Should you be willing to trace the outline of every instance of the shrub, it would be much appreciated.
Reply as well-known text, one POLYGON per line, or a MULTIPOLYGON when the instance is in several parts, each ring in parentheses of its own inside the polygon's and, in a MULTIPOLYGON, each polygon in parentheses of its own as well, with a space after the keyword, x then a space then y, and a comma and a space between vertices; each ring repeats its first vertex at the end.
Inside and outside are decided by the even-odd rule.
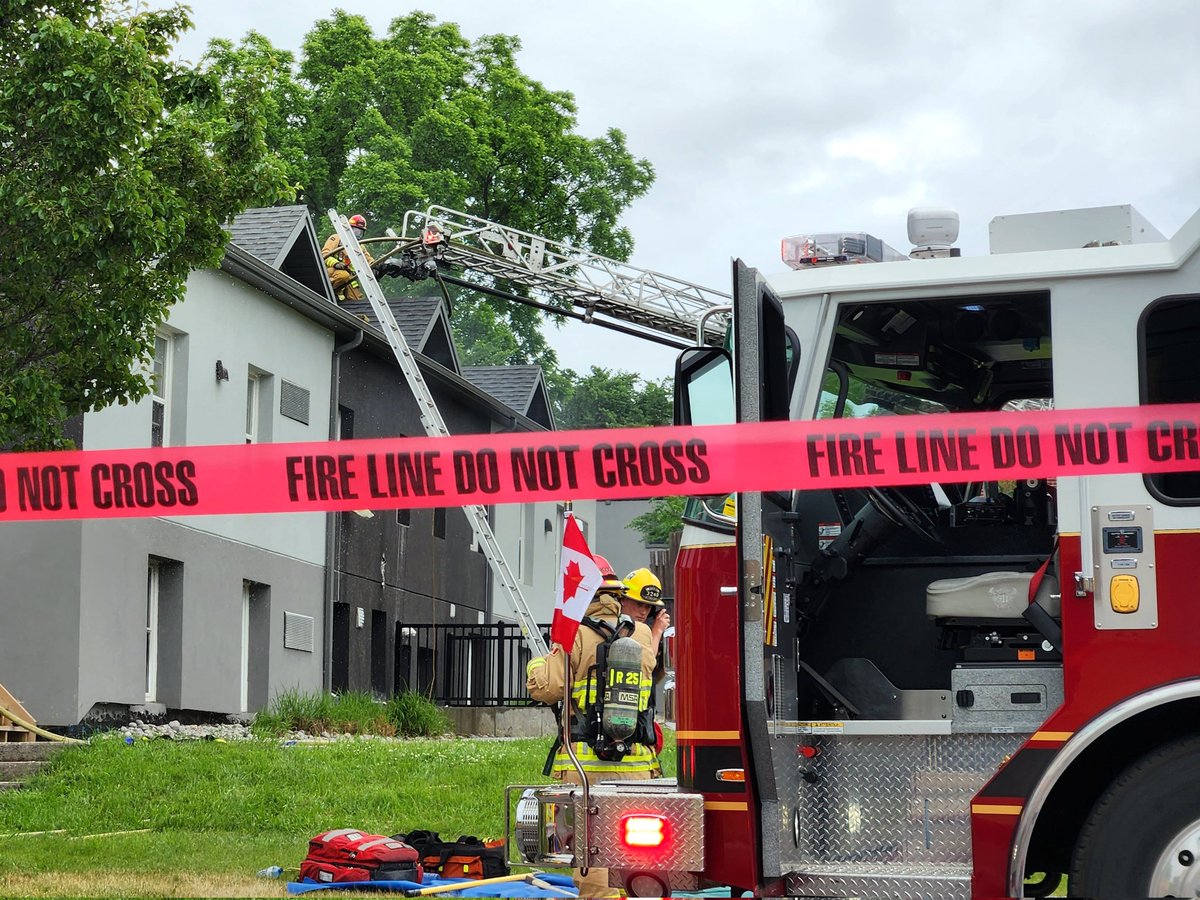
POLYGON ((407 692, 391 698, 387 705, 387 715, 397 734, 408 736, 433 736, 447 733, 450 729, 449 719, 430 699, 418 693, 407 692))
POLYGON ((397 731, 389 719, 388 708, 368 693, 354 692, 337 695, 304 693, 298 690, 287 690, 278 694, 267 709, 256 715, 252 728, 256 734, 275 736, 291 731, 303 731, 309 733, 332 732, 354 734, 394 735, 397 731))

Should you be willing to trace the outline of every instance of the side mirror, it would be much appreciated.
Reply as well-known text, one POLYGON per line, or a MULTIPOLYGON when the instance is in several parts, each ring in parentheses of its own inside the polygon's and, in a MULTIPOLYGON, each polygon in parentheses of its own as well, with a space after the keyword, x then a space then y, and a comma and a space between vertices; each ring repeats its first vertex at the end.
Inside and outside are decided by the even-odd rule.
POLYGON ((725 349, 714 347, 698 347, 683 351, 676 361, 674 419, 676 425, 730 424, 736 421, 736 412, 734 399, 731 355, 725 349))

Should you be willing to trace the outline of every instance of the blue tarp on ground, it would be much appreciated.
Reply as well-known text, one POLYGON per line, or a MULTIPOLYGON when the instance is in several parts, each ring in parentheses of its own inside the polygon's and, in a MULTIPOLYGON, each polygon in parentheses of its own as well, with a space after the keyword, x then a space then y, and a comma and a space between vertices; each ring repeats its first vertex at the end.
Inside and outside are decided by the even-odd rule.
POLYGON ((578 896, 571 876, 545 873, 533 873, 535 877, 555 887, 557 891, 550 891, 522 881, 514 881, 480 885, 478 881, 467 879, 443 879, 430 876, 420 883, 408 881, 372 881, 329 884, 315 882, 307 879, 302 882, 288 882, 286 887, 289 894, 299 894, 322 890, 363 890, 373 892, 395 892, 400 893, 449 884, 462 884, 461 890, 447 891, 433 896, 491 898, 511 897, 536 898, 565 897, 563 891, 569 892, 571 896, 578 896))

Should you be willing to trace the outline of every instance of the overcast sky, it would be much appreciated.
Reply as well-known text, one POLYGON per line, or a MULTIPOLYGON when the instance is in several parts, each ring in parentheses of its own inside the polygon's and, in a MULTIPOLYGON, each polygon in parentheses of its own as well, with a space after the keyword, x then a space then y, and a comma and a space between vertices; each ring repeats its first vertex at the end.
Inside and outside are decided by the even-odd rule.
MULTIPOLYGON (((779 238, 804 231, 862 230, 907 252, 906 213, 914 205, 948 206, 960 212, 963 255, 986 254, 988 222, 996 215, 1130 203, 1168 237, 1200 207, 1200 3, 1195 0, 1033 0, 834 3, 829 0, 747 0, 739 5, 699 0, 552 0, 461 0, 425 3, 291 0, 193 0, 195 27, 180 44, 181 56, 195 61, 213 36, 236 40, 254 28, 278 46, 298 51, 305 33, 335 6, 364 15, 381 34, 391 19, 417 8, 458 24, 468 39, 502 31, 522 38, 521 69, 550 88, 571 91, 579 104, 579 133, 595 137, 611 126, 625 131, 631 152, 652 161, 656 184, 624 217, 636 240, 633 264, 724 291, 729 290, 729 261, 736 256, 768 273, 780 270, 779 238)), ((584 372, 591 363, 662 377, 671 373, 674 352, 581 325, 550 334, 564 364, 584 372)))

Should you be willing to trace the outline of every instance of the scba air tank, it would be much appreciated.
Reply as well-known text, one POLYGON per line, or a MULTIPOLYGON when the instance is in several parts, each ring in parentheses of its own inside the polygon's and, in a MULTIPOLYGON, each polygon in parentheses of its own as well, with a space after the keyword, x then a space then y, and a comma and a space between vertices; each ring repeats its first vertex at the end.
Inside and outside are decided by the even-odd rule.
POLYGON ((607 649, 606 677, 603 695, 601 725, 604 736, 614 743, 628 744, 637 727, 641 689, 643 646, 631 637, 621 637, 611 642, 607 649))

